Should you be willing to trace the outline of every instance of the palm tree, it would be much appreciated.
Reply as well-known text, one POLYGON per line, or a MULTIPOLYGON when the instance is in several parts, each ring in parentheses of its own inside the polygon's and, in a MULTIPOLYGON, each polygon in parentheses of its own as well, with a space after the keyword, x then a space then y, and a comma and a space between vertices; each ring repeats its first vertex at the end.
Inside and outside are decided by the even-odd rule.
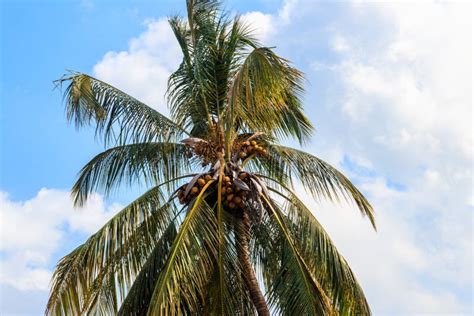
POLYGON ((231 18, 220 10, 218 2, 209 0, 187 0, 187 21, 173 16, 169 22, 183 53, 183 61, 169 79, 168 98, 172 120, 109 84, 82 73, 71 73, 59 80, 59 84, 68 84, 65 94, 68 119, 80 126, 93 124, 108 149, 96 156, 83 167, 72 190, 75 205, 82 206, 93 192, 100 191, 107 195, 121 184, 146 184, 150 189, 119 212, 84 243, 60 260, 54 274, 46 314, 63 315, 179 315, 183 314, 204 315, 268 315, 272 314, 291 315, 370 315, 370 310, 363 292, 350 268, 315 217, 294 192, 294 180, 316 198, 353 200, 375 227, 373 211, 368 201, 344 175, 322 160, 303 151, 279 145, 278 139, 293 138, 303 144, 311 135, 312 125, 303 113, 300 97, 303 90, 301 73, 267 47, 261 46, 238 16, 231 18))

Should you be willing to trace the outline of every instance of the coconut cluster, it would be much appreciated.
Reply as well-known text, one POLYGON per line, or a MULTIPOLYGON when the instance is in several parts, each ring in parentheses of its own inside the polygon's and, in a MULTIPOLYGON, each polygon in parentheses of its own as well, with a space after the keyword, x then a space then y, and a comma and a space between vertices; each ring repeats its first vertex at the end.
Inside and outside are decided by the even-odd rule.
POLYGON ((177 196, 181 204, 185 204, 189 202, 189 201, 200 193, 202 189, 206 184, 208 182, 212 180, 212 176, 209 174, 205 174, 200 177, 195 182, 192 186, 188 183, 185 184, 180 187, 177 192, 177 196))
POLYGON ((244 208, 248 197, 249 191, 247 190, 248 186, 247 184, 250 180, 249 174, 245 172, 241 172, 238 176, 238 179, 232 179, 232 177, 228 176, 223 177, 221 193, 224 208, 229 210, 240 209, 244 208))
POLYGON ((197 143, 194 147, 194 153, 202 158, 202 165, 203 167, 216 160, 219 158, 219 155, 222 150, 221 148, 212 143, 202 142, 201 143, 197 143))
POLYGON ((247 157, 251 155, 256 155, 254 156, 261 155, 265 155, 267 154, 267 150, 262 146, 263 145, 256 142, 258 141, 253 140, 251 141, 246 141, 242 142, 240 148, 238 148, 238 154, 239 158, 243 160, 247 157))
MULTIPOLYGON (((222 181, 221 194, 221 198, 224 209, 230 211, 244 208, 250 192, 250 175, 246 172, 240 172, 236 178, 233 178, 231 174, 223 176, 222 181)), ((200 193, 206 184, 214 178, 211 174, 203 174, 193 181, 182 185, 177 191, 177 196, 181 204, 187 204, 200 193)), ((212 188, 207 190, 214 198, 218 193, 217 180, 212 188)))

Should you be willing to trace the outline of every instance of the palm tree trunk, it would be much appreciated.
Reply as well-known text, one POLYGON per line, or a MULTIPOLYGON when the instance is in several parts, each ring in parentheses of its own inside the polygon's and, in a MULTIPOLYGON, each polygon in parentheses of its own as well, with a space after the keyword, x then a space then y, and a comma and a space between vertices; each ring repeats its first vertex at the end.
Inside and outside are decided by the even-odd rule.
POLYGON ((238 257, 245 283, 250 294, 250 297, 256 309, 259 316, 269 316, 270 314, 267 304, 258 284, 256 276, 250 261, 249 252, 249 246, 248 239, 250 228, 250 220, 247 213, 243 210, 242 215, 242 220, 241 225, 237 225, 236 231, 237 249, 238 257))

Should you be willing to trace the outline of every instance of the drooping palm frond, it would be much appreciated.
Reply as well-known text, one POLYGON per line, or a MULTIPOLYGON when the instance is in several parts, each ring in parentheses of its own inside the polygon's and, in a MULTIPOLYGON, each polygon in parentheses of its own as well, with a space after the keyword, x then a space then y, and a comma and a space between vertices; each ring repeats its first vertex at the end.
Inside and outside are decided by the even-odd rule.
POLYGON ((57 81, 58 86, 68 82, 65 92, 67 117, 70 121, 74 121, 77 127, 94 123, 96 127, 96 133, 104 138, 105 144, 122 145, 129 142, 170 141, 175 141, 187 133, 184 129, 157 111, 116 88, 95 78, 82 73, 73 73, 57 81))
POLYGON ((296 243, 301 255, 304 259, 313 274, 317 278, 327 294, 331 299, 332 305, 339 314, 345 315, 349 314, 366 315, 370 315, 370 309, 364 294, 352 271, 343 257, 339 253, 328 235, 322 226, 313 214, 297 196, 293 191, 288 188, 283 186, 285 192, 269 189, 284 200, 286 205, 283 208, 284 218, 296 243))
POLYGON ((310 154, 296 149, 272 144, 268 148, 268 154, 285 170, 287 174, 295 176, 302 184, 304 188, 308 191, 316 198, 325 198, 337 201, 342 198, 354 201, 363 215, 368 217, 375 229, 375 220, 373 208, 363 194, 353 185, 349 179, 336 169, 321 159, 310 154))
MULTIPOLYGON (((280 241, 281 253, 275 262, 264 261, 272 265, 276 264, 281 266, 276 275, 271 275, 271 280, 267 279, 266 282, 269 286, 271 300, 276 304, 278 309, 285 315, 334 315, 333 307, 327 294, 319 282, 311 272, 307 263, 302 256, 292 235, 290 228, 285 221, 283 213, 277 203, 262 195, 264 201, 267 209, 270 212, 272 220, 269 225, 274 226, 270 229, 276 229, 279 231, 275 234, 280 241)), ((268 271, 274 271, 278 269, 268 268, 268 271)), ((266 251, 269 252, 273 251, 273 248, 266 251)))
POLYGON ((299 98, 303 90, 302 83, 302 73, 290 66, 286 60, 276 55, 270 48, 258 47, 249 53, 235 75, 229 89, 228 100, 228 106, 226 114, 226 120, 232 129, 237 127, 243 130, 264 131, 275 136, 292 136, 302 143, 310 136, 313 127, 302 111, 302 106, 299 98))
POLYGON ((107 195, 121 184, 128 183, 129 185, 136 184, 145 184, 153 186, 168 180, 173 179, 188 174, 191 170, 190 160, 186 158, 186 147, 182 144, 178 144, 167 142, 148 142, 146 143, 138 143, 123 145, 111 148, 99 154, 84 166, 80 172, 77 180, 72 189, 73 200, 76 205, 83 205, 87 200, 90 193, 97 191, 103 191, 107 195))
POLYGON ((255 309, 250 298, 243 280, 242 268, 239 264, 238 259, 235 230, 241 223, 236 221, 230 214, 223 213, 223 234, 217 236, 223 239, 218 245, 213 275, 210 279, 205 291, 206 295, 206 300, 202 306, 201 315, 255 315, 255 309))
MULTIPOLYGON (((123 269, 123 277, 118 285, 123 293, 132 280, 139 272, 144 261, 160 236, 175 216, 176 210, 172 204, 165 202, 164 196, 160 186, 156 186, 148 191, 117 214, 83 244, 61 260, 58 265, 53 276, 52 286, 46 312, 47 314, 66 315, 71 312, 78 314, 82 313, 89 296, 94 289, 103 285, 98 281, 98 277, 105 277, 105 274, 113 275, 115 280, 116 264, 119 270, 123 269), (128 264, 124 265, 122 260, 127 257, 128 264)), ((119 290, 115 287, 114 292, 119 290)))
MULTIPOLYGON (((125 299, 128 298, 127 305, 138 304, 134 307, 138 310, 149 302, 144 300, 149 292, 150 283, 144 282, 143 273, 150 274, 150 269, 159 267, 159 263, 166 259, 166 250, 170 248, 170 245, 176 232, 175 224, 173 221, 164 232, 157 231, 158 227, 154 227, 152 232, 148 229, 146 224, 140 225, 122 247, 126 250, 117 250, 115 254, 112 258, 108 258, 107 263, 98 274, 93 283, 90 289, 84 297, 82 312, 84 314, 101 315, 105 316, 118 313, 125 305, 125 299), (157 241, 154 247, 149 241, 151 234, 157 241), (136 299, 137 293, 138 291, 142 297, 139 305, 136 299), (131 248, 138 246, 139 249, 134 251, 140 255, 133 254, 131 248), (160 255, 160 258, 152 258, 156 255, 160 255)), ((147 275, 147 280, 153 283, 153 275, 147 275)), ((170 207, 169 205, 163 205, 157 212, 170 207)), ((157 269, 154 273, 160 273, 157 269)))
POLYGON ((333 307, 339 314, 346 315, 350 314, 363 315, 370 315, 370 308, 363 292, 358 282, 346 261, 339 253, 321 225, 300 200, 293 194, 291 194, 291 201, 287 202, 286 211, 291 222, 290 227, 295 240, 296 240, 302 256, 307 263, 311 271, 318 279, 322 286, 331 298, 333 307))
POLYGON ((216 248, 217 238, 216 220, 211 207, 203 200, 206 190, 213 182, 209 181, 200 193, 194 200, 181 225, 174 241, 165 265, 155 286, 149 307, 147 315, 179 315, 199 311, 200 305, 204 300, 203 293, 212 272, 212 264, 217 252, 216 248))
POLYGON ((166 263, 172 244, 176 237, 177 233, 177 229, 174 223, 172 223, 163 235, 153 251, 148 257, 140 272, 134 281, 132 286, 128 292, 117 314, 125 316, 132 315, 146 315, 155 286, 166 263))

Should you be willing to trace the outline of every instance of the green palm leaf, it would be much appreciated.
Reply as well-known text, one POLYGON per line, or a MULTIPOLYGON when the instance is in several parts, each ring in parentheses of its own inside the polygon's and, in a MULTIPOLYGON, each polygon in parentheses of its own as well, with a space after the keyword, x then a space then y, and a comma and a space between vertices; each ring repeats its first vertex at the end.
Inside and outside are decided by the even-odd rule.
POLYGON ((302 112, 302 108, 299 98, 302 91, 302 73, 290 66, 286 60, 276 55, 271 49, 264 47, 258 47, 248 54, 235 76, 229 91, 229 105, 227 115, 231 127, 237 126, 243 130, 249 129, 254 131, 263 130, 270 134, 277 136, 293 136, 301 142, 306 141, 312 131, 312 125, 302 112))
POLYGON ((169 253, 173 242, 177 234, 177 230, 173 222, 162 236, 140 271, 140 272, 134 281, 133 285, 128 292, 118 312, 118 315, 146 315, 153 292, 161 272, 164 268, 169 253))
POLYGON ((143 260, 147 257, 147 253, 152 249, 157 236, 166 229, 176 212, 172 204, 166 203, 160 186, 151 189, 139 198, 126 207, 116 215, 84 243, 60 261, 53 276, 53 284, 47 307, 47 313, 58 315, 68 314, 68 309, 79 315, 84 308, 83 304, 89 294, 97 285, 97 278, 103 278, 105 273, 115 272, 115 268, 125 269, 125 274, 120 285, 123 292, 136 274, 140 271, 143 260), (124 265, 122 260, 128 257, 130 264, 124 265))
POLYGON ((216 230, 216 222, 211 209, 203 199, 206 190, 213 182, 209 182, 194 201, 184 220, 174 241, 165 266, 155 286, 148 311, 148 315, 177 315, 181 313, 192 313, 198 311, 204 289, 211 272, 212 263, 217 253, 215 245, 217 241, 216 230))
POLYGON ((158 112, 116 88, 93 77, 80 73, 73 73, 57 81, 58 86, 69 83, 65 91, 67 118, 74 121, 77 127, 94 122, 96 126, 96 133, 103 136, 106 144, 110 142, 119 145, 129 142, 168 141, 172 141, 188 132, 158 112))
POLYGON ((276 145, 272 145, 268 147, 269 155, 275 160, 286 170, 286 174, 294 175, 300 180, 305 189, 309 191, 314 197, 318 198, 322 197, 337 201, 342 197, 348 199, 352 199, 356 204, 363 215, 367 216, 375 229, 375 220, 373 208, 361 192, 353 185, 349 179, 336 169, 319 158, 305 152, 292 148, 276 145))
POLYGON ((333 315, 333 310, 328 296, 318 281, 311 272, 306 262, 302 256, 293 238, 292 238, 290 229, 285 221, 282 213, 276 203, 271 201, 266 197, 262 196, 274 220, 273 224, 280 230, 279 236, 282 242, 282 253, 284 257, 280 259, 281 268, 284 273, 280 273, 280 277, 286 278, 283 282, 277 277, 271 282, 272 286, 272 291, 270 295, 277 295, 279 308, 287 315, 303 314, 304 315, 333 315))
POLYGON ((191 168, 190 161, 185 157, 186 151, 186 147, 181 144, 162 142, 158 143, 154 142, 131 144, 110 148, 96 156, 81 169, 79 177, 72 189, 72 194, 76 205, 83 205, 86 201, 90 193, 100 190, 104 190, 107 195, 120 184, 128 183, 129 185, 143 183, 150 185, 156 185, 161 182, 179 177, 190 172, 191 168))
POLYGON ((324 289, 332 299, 332 304, 340 314, 346 315, 351 313, 369 315, 370 311, 366 298, 352 271, 343 257, 339 253, 327 233, 312 213, 297 196, 294 192, 285 187, 285 193, 281 193, 275 190, 271 190, 279 195, 278 196, 286 200, 286 205, 284 209, 285 218, 299 250, 310 268, 311 272, 316 276, 324 289))

